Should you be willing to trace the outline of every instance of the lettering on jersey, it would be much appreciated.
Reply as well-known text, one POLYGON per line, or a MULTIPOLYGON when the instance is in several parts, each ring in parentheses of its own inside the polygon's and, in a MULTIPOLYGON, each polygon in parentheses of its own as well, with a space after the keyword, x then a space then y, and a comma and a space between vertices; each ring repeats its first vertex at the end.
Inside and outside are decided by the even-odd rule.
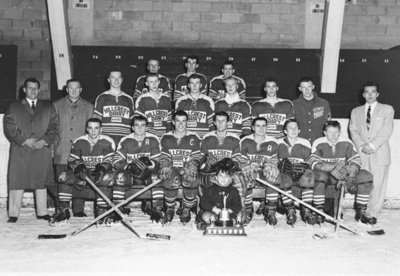
POLYGON ((134 160, 139 159, 141 157, 145 156, 150 157, 150 153, 138 153, 134 154, 127 154, 127 162, 130 163, 134 160))
POLYGON ((148 111, 145 111, 145 114, 149 122, 153 122, 154 124, 154 126, 161 126, 163 121, 165 121, 166 123, 168 116, 168 111, 166 110, 152 110, 148 111))
POLYGON ((228 114, 230 118, 230 122, 237 124, 242 124, 243 120, 242 115, 242 113, 237 112, 227 111, 228 114))
POLYGON ((170 149, 169 152, 172 158, 173 163, 173 167, 183 167, 184 163, 184 162, 188 162, 191 154, 192 150, 182 149, 170 149))
POLYGON ((319 118, 319 117, 323 116, 324 112, 324 108, 322 105, 321 107, 317 107, 313 108, 313 115, 314 119, 319 118))
POLYGON ((111 117, 111 122, 122 122, 122 119, 129 119, 130 117, 130 112, 129 108, 123 106, 113 105, 103 106, 103 117, 111 117))
POLYGON ((271 163, 271 157, 265 155, 253 154, 248 154, 248 158, 251 164, 252 163, 257 163, 261 165, 262 167, 264 164, 265 163, 271 163))
POLYGON ((260 117, 263 117, 267 119, 267 129, 272 129, 276 130, 277 129, 277 125, 279 125, 283 126, 286 119, 286 114, 274 113, 268 113, 266 114, 260 114, 260 117))
POLYGON ((213 157, 214 157, 218 160, 220 160, 227 157, 230 158, 232 155, 232 151, 230 150, 219 149, 215 149, 213 150, 208 150, 209 154, 213 157))
POLYGON ((188 115, 188 127, 197 127, 197 123, 206 123, 206 112, 200 111, 189 110, 185 110, 185 111, 188 115))
MULTIPOLYGON (((144 141, 144 145, 149 145, 150 143, 149 144, 149 139, 146 138, 144 141)), ((141 147, 143 146, 143 141, 138 141, 138 146, 141 147)))
POLYGON ((340 163, 346 164, 346 158, 344 157, 342 158, 321 158, 322 161, 332 163, 337 163, 342 162, 340 163))
POLYGON ((304 163, 304 160, 302 158, 288 157, 288 158, 292 164, 303 163, 304 163))
POLYGON ((86 167, 90 169, 94 169, 97 164, 103 162, 104 156, 82 156, 82 158, 86 167))

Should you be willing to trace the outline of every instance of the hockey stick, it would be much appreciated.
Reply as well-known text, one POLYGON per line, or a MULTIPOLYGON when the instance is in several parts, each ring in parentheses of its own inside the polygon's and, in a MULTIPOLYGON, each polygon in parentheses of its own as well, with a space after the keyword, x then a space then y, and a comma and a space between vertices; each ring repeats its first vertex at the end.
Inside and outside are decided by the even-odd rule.
MULTIPOLYGON (((328 220, 333 222, 338 225, 338 220, 328 215, 321 211, 306 203, 292 195, 287 193, 286 192, 263 180, 259 178, 255 179, 260 183, 267 186, 284 195, 299 203, 313 211, 323 216, 328 220)), ((340 227, 354 234, 361 236, 361 234, 357 231, 349 227, 342 223, 341 222, 340 227)), ((366 232, 371 235, 381 235, 385 232, 381 229, 382 230, 366 231, 366 232)))
POLYGON ((337 221, 335 227, 335 234, 337 234, 337 232, 340 227, 340 218, 342 210, 342 203, 344 196, 344 187, 345 183, 342 183, 340 189, 340 196, 339 200, 337 213, 336 215, 336 219, 337 221))
POLYGON ((126 204, 133 199, 137 197, 146 191, 150 189, 155 186, 161 182, 161 180, 157 180, 142 189, 120 203, 116 205, 99 216, 95 218, 80 228, 68 234, 42 234, 38 236, 38 239, 59 239, 64 238, 68 236, 74 236, 85 230, 99 220, 105 217, 120 207, 126 204))

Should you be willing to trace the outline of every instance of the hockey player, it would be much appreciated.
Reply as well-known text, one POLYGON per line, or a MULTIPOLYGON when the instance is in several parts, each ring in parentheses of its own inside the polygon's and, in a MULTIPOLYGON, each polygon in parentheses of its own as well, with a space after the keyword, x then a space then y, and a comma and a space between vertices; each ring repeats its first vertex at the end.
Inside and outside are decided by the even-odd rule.
POLYGON ((272 78, 268 78, 265 82, 264 91, 267 93, 265 98, 255 102, 251 105, 252 115, 253 118, 259 117, 263 117, 267 119, 268 123, 267 135, 271 136, 277 139, 284 137, 283 126, 286 120, 294 116, 293 109, 293 105, 290 100, 278 98, 277 94, 279 87, 276 80, 272 78))
MULTIPOLYGON (((278 161, 277 156, 278 143, 276 139, 266 135, 267 127, 267 119, 260 117, 253 119, 252 126, 254 133, 241 139, 242 168, 242 172, 247 182, 247 189, 245 201, 246 212, 247 214, 246 223, 249 223, 253 215, 253 208, 252 189, 257 184, 255 180, 261 171, 261 176, 269 183, 280 187, 284 190, 290 190, 292 182, 287 180, 288 177, 283 174, 280 174, 277 165, 278 161)), ((277 224, 276 211, 278 197, 278 193, 273 189, 267 186, 266 191, 266 200, 264 210, 259 210, 264 213, 264 218, 266 222, 273 226, 277 224)), ((285 209, 289 210, 293 208, 293 203, 290 201, 286 201, 285 209)))
MULTIPOLYGON (((294 184, 301 188, 301 195, 302 201, 311 205, 313 201, 317 202, 319 198, 323 195, 324 191, 320 186, 314 190, 315 178, 314 174, 307 162, 311 152, 311 145, 308 140, 299 137, 298 135, 300 131, 297 121, 293 118, 287 120, 283 126, 286 137, 279 140, 278 150, 277 155, 280 162, 278 166, 281 172, 289 176, 288 181, 292 180, 294 184)), ((313 225, 315 224, 315 218, 310 209, 301 206, 301 218, 307 223, 313 225)), ((289 208, 287 216, 288 218, 287 223, 293 225, 296 220, 295 211, 293 208, 289 208), (290 215, 292 215, 292 219, 290 219, 290 215)), ((292 205, 292 200, 282 194, 283 203, 285 206, 292 205)), ((292 194, 291 188, 286 193, 292 194)))
POLYGON ((190 93, 179 98, 175 105, 175 111, 184 110, 188 114, 189 118, 187 125, 187 129, 196 133, 202 138, 205 134, 212 130, 213 126, 213 119, 215 106, 213 100, 209 97, 201 93, 201 76, 196 73, 190 76, 188 86, 190 90, 190 93))
POLYGON ((146 83, 147 74, 151 74, 157 74, 160 82, 158 89, 161 94, 166 94, 170 99, 171 97, 171 87, 169 79, 165 76, 159 74, 160 65, 159 60, 155 59, 152 58, 147 61, 147 70, 146 74, 139 77, 136 81, 133 97, 134 101, 140 96, 150 91, 146 83))
POLYGON ((189 78, 192 74, 197 74, 200 78, 201 87, 200 90, 201 94, 207 94, 207 82, 208 84, 207 78, 203 74, 196 72, 196 71, 199 66, 199 59, 198 57, 194 55, 189 55, 191 56, 186 57, 184 62, 186 70, 186 73, 183 73, 179 75, 175 78, 174 93, 173 98, 174 102, 181 97, 187 95, 189 92, 188 88, 189 78))
POLYGON ((188 114, 182 110, 175 112, 173 118, 174 130, 163 135, 161 142, 160 177, 163 181, 166 207, 166 222, 172 221, 175 211, 175 205, 179 186, 182 185, 183 191, 183 207, 180 216, 181 223, 189 222, 191 217, 191 210, 195 211, 196 205, 197 189, 199 185, 199 180, 197 176, 198 172, 198 166, 201 158, 200 149, 200 139, 198 135, 187 130, 188 114))
MULTIPOLYGON (((132 118, 132 127, 133 133, 121 139, 114 156, 113 166, 118 170, 125 170, 129 172, 132 177, 132 185, 145 185, 152 182, 152 176, 157 175, 159 167, 160 149, 160 145, 158 137, 153 134, 146 132, 148 122, 145 116, 137 115, 132 118)), ((144 212, 151 214, 151 219, 157 222, 164 219, 163 204, 164 193, 162 187, 157 187, 152 189, 153 205, 152 203, 153 209, 149 206, 142 204, 144 212)), ((113 192, 113 198, 115 203, 117 204, 123 200, 125 196, 125 192, 127 187, 115 185, 113 192)))
POLYGON ((230 120, 228 123, 228 131, 239 136, 246 135, 251 133, 251 108, 249 104, 244 100, 239 97, 238 90, 238 84, 236 79, 232 76, 225 79, 225 85, 227 93, 223 99, 219 100, 215 103, 215 112, 225 111, 229 114, 230 120))
POLYGON ((233 185, 234 164, 231 159, 225 158, 213 165, 212 169, 215 173, 211 180, 212 186, 206 188, 204 195, 200 199, 200 205, 201 211, 199 212, 200 220, 197 225, 197 229, 201 230, 205 230, 206 226, 211 224, 212 222, 220 220, 221 211, 225 206, 229 214, 229 220, 236 221, 242 208, 241 200, 237 189, 233 185))
MULTIPOLYGON (((111 170, 112 166, 112 159, 115 149, 114 141, 108 136, 102 134, 102 122, 97 118, 89 118, 86 123, 86 130, 87 134, 78 138, 74 141, 68 161, 68 168, 66 172, 61 173, 58 180, 59 198, 59 209, 57 213, 53 215, 51 223, 56 223, 70 219, 70 203, 72 199, 73 189, 82 190, 86 184, 85 177, 87 176, 94 181, 105 194, 110 198, 112 191, 112 186, 114 181, 113 174, 111 170)), ((96 197, 95 216, 98 216, 107 210, 107 203, 99 196, 96 197)))
POLYGON ((230 77, 235 78, 238 86, 237 90, 240 98, 244 100, 246 99, 246 85, 243 79, 237 76, 233 75, 235 72, 233 62, 227 60, 222 66, 222 75, 217 76, 211 79, 210 83, 209 92, 209 96, 215 101, 225 98, 226 92, 226 86, 225 81, 230 77))
MULTIPOLYGON (((312 145, 312 153, 309 160, 312 168, 315 172, 315 179, 316 185, 321 185, 325 187, 328 185, 345 185, 345 190, 352 194, 355 194, 356 206, 356 220, 366 224, 376 224, 377 219, 366 214, 366 210, 373 184, 373 178, 372 174, 365 170, 360 170, 361 164, 361 160, 354 145, 349 139, 340 137, 340 131, 341 129, 339 121, 327 121, 324 125, 323 130, 325 137, 318 138, 312 145)), ((316 206, 318 209, 322 210, 326 200, 323 196, 316 206)), ((323 218, 319 219, 323 222, 323 218)))
POLYGON ((160 80, 158 74, 151 73, 146 76, 146 84, 149 88, 149 92, 141 95, 136 101, 135 106, 135 114, 140 115, 146 117, 149 123, 149 132, 161 138, 163 134, 170 130, 171 126, 171 104, 172 106, 171 98, 164 93, 161 93, 160 88, 159 90, 160 80))
POLYGON ((110 89, 102 93, 96 98, 93 117, 99 118, 102 122, 103 134, 109 136, 115 140, 113 141, 117 144, 122 137, 130 133, 130 123, 133 116, 133 98, 121 90, 121 87, 123 80, 121 71, 117 69, 112 69, 109 73, 108 81, 110 85, 110 89))

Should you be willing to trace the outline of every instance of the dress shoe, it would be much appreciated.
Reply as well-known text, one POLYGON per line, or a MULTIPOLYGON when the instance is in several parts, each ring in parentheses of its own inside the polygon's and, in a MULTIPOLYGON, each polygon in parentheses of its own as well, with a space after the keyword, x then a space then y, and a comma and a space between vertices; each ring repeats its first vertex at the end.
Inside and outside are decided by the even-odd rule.
POLYGON ((11 223, 16 223, 18 219, 18 217, 9 217, 8 221, 6 222, 11 223))
POLYGON ((78 213, 74 213, 74 217, 87 217, 87 214, 83 212, 76 212, 78 213))
POLYGON ((37 216, 37 219, 42 219, 43 220, 50 221, 51 217, 51 216, 47 214, 42 216, 37 216))

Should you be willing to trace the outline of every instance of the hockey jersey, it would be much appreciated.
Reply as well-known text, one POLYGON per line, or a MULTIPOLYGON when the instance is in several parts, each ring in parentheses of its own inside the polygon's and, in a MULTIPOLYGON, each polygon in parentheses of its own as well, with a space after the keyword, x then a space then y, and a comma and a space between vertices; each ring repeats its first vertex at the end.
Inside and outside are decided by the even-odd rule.
POLYGON ((326 137, 323 137, 316 139, 312 146, 312 153, 309 159, 312 169, 313 169, 315 165, 321 162, 325 162, 336 163, 341 162, 345 165, 350 164, 355 164, 361 167, 361 159, 353 143, 349 139, 345 138, 340 138, 335 144, 331 144, 326 137))
MULTIPOLYGON (((209 97, 213 99, 215 101, 225 98, 226 92, 224 80, 224 75, 220 75, 215 77, 210 81, 209 93, 209 97)), ((243 79, 237 76, 236 76, 231 75, 237 80, 238 87, 237 91, 241 99, 245 100, 246 98, 246 85, 243 79)))
POLYGON ((142 142, 135 139, 134 133, 129 135, 122 138, 118 145, 117 149, 114 156, 113 164, 115 168, 120 169, 125 169, 126 165, 143 156, 146 156, 153 160, 158 160, 160 156, 160 145, 158 137, 155 135, 150 133, 146 133, 145 137, 142 142))
POLYGON ((136 101, 135 106, 135 114, 141 115, 147 118, 149 124, 148 131, 153 134, 160 138, 165 133, 170 129, 171 125, 172 116, 171 105, 172 105, 171 100, 166 94, 162 94, 158 101, 149 93, 141 95, 136 101))
POLYGON ((201 152, 204 156, 204 154, 209 154, 209 156, 218 161, 222 160, 224 158, 230 158, 240 163, 240 139, 236 135, 228 133, 225 138, 220 140, 216 133, 216 131, 212 131, 204 136, 201 145, 201 152))
POLYGON ((171 160, 174 168, 182 168, 186 162, 193 161, 199 163, 201 158, 200 147, 200 139, 198 135, 192 132, 188 131, 186 135, 180 139, 174 136, 174 132, 171 131, 165 134, 164 134, 161 140, 161 158, 167 158, 171 160))
POLYGON ((120 137, 125 136, 131 133, 131 128, 130 126, 131 120, 134 114, 133 103, 132 97, 127 94, 123 92, 120 95, 116 96, 112 94, 108 91, 102 93, 96 98, 95 102, 95 106, 94 113, 98 118, 102 120, 102 133, 106 135, 113 136, 118 136, 120 137))
POLYGON ((97 164, 105 162, 111 164, 115 149, 115 145, 113 139, 105 135, 100 135, 96 143, 92 145, 90 141, 87 134, 76 139, 73 144, 70 155, 67 162, 72 162, 78 160, 82 160, 89 171, 93 171, 97 164))
POLYGON ((295 142, 294 144, 291 144, 287 138, 282 139, 278 140, 279 145, 278 146, 277 156, 279 160, 286 158, 290 160, 292 164, 297 163, 307 162, 309 157, 311 153, 311 145, 309 141, 303 138, 298 137, 295 142))
POLYGON ((175 111, 184 110, 188 115, 187 129, 194 132, 198 134, 201 138, 213 128, 213 119, 215 106, 213 100, 209 97, 205 95, 201 94, 196 100, 190 95, 192 94, 188 94, 179 98, 175 105, 175 111))
POLYGON ((239 136, 243 134, 246 135, 251 133, 251 108, 248 102, 242 99, 232 104, 230 104, 224 99, 218 100, 215 104, 215 113, 222 111, 227 112, 230 118, 228 124, 228 131, 239 136))
MULTIPOLYGON (((178 75, 175 80, 174 93, 173 98, 174 102, 181 97, 186 95, 190 93, 188 86, 189 76, 185 73, 178 75)), ((201 89, 201 93, 205 95, 207 94, 207 79, 203 74, 197 73, 196 74, 200 76, 200 83, 202 84, 201 89)))
POLYGON ((258 163, 262 167, 266 163, 271 163, 276 164, 278 160, 277 159, 278 141, 274 138, 266 135, 264 139, 260 144, 256 142, 254 134, 245 137, 241 139, 240 144, 242 160, 244 164, 254 163, 258 163))
MULTIPOLYGON (((135 89, 133 95, 133 99, 135 100, 140 96, 143 94, 148 93, 149 91, 146 85, 146 79, 147 75, 144 75, 139 77, 136 81, 135 89)), ((171 87, 169 79, 165 76, 158 74, 160 83, 159 86, 159 92, 161 93, 165 93, 170 99, 171 97, 171 87)))
POLYGON ((267 119, 267 135, 271 136, 277 139, 284 137, 283 128, 284 124, 287 119, 294 117, 293 105, 291 101, 283 99, 278 98, 278 101, 273 105, 268 102, 266 98, 261 100, 254 102, 251 107, 252 113, 252 118, 262 117, 267 119))

